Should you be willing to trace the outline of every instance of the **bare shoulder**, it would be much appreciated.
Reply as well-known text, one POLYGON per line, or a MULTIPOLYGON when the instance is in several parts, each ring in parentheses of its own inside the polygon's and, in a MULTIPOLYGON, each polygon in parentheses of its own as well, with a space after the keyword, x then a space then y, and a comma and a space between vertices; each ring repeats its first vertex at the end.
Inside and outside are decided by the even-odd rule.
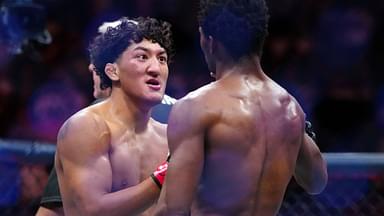
POLYGON ((304 111, 303 110, 301 106, 294 96, 293 96, 285 89, 273 81, 272 85, 274 97, 278 99, 282 109, 284 109, 286 114, 289 115, 286 117, 290 117, 292 118, 297 117, 300 121, 304 121, 305 117, 304 111))
POLYGON ((201 87, 196 90, 189 93, 184 97, 177 101, 175 105, 173 105, 177 108, 181 107, 186 108, 192 109, 197 112, 201 111, 205 111, 200 108, 207 108, 211 103, 213 99, 215 99, 214 93, 217 91, 217 86, 214 84, 216 83, 212 83, 201 87))
POLYGON ((304 110, 303 109, 300 104, 295 97, 291 95, 291 94, 287 92, 288 97, 290 102, 290 105, 288 105, 288 109, 293 109, 291 110, 297 112, 298 117, 304 122, 305 116, 304 110))
POLYGON ((187 103, 190 105, 193 103, 197 107, 201 106, 205 107, 203 106, 213 105, 214 103, 218 98, 221 99, 220 94, 222 94, 222 90, 221 92, 217 81, 203 86, 187 94, 186 96, 179 100, 180 101, 187 103))
POLYGON ((88 107, 80 111, 72 116, 63 124, 58 133, 57 142, 57 149, 59 153, 69 153, 66 151, 72 152, 74 149, 79 151, 88 149, 104 140, 109 134, 109 130, 107 125, 104 119, 96 112, 92 108, 88 107))
POLYGON ((169 123, 172 124, 180 125, 180 123, 184 124, 186 122, 191 122, 195 121, 204 124, 209 122, 219 114, 215 108, 215 100, 217 100, 217 95, 214 93, 217 92, 217 86, 213 83, 204 86, 196 90, 191 92, 184 97, 177 101, 173 106, 170 117, 169 123))

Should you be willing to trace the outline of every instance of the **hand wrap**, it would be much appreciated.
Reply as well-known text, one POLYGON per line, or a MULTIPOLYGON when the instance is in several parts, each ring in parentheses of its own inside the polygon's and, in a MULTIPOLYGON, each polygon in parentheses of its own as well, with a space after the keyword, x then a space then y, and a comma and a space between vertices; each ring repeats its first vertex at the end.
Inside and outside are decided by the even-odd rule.
POLYGON ((163 185, 166 173, 168 166, 168 161, 165 161, 164 163, 159 166, 158 167, 155 172, 154 171, 151 175, 151 177, 153 180, 158 186, 161 190, 162 185, 163 185))
POLYGON ((309 137, 311 137, 315 142, 316 140, 316 135, 313 129, 312 125, 310 121, 305 121, 305 131, 309 137))

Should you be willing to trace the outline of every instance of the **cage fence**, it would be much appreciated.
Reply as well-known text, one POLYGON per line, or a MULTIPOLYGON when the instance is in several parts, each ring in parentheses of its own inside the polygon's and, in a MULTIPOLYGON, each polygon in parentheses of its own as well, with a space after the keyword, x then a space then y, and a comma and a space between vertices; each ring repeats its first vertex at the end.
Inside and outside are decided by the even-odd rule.
MULTIPOLYGON (((378 153, 324 153, 327 162, 329 178, 327 186, 321 194, 317 195, 308 195, 293 179, 289 184, 281 207, 278 216, 298 216, 296 215, 315 216, 380 216, 384 215, 384 154, 378 153)), ((52 166, 55 149, 54 144, 15 140, 0 140, 0 215, 5 216, 16 215, 20 216, 29 215, 34 215, 37 209, 41 194, 46 183, 49 171, 52 166)))

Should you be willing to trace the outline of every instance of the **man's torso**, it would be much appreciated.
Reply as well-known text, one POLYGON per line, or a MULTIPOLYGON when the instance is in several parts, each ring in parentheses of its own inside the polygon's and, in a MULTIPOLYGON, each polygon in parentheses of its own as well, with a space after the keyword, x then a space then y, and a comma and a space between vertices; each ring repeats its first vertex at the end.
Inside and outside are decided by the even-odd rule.
MULTIPOLYGON (((91 115, 97 122, 97 124, 104 125, 103 129, 97 133, 104 134, 99 136, 108 140, 102 143, 107 146, 99 146, 95 144, 94 148, 104 149, 103 150, 107 156, 110 169, 108 172, 112 173, 111 185, 110 192, 115 192, 138 184, 149 177, 152 172, 166 159, 168 150, 167 146, 166 131, 166 126, 150 119, 147 128, 142 131, 136 131, 131 128, 122 125, 117 116, 110 116, 104 102, 88 107, 85 111, 86 115, 91 115)), ((62 191, 63 198, 65 198, 65 191, 62 191)), ((147 210, 143 215, 149 215, 147 210)), ((58 168, 58 173, 61 172, 58 168)))
POLYGON ((275 214, 281 203, 287 185, 294 171, 295 163, 302 135, 303 113, 299 106, 286 91, 269 79, 262 81, 243 76, 238 78, 217 81, 206 88, 198 90, 203 92, 208 109, 207 113, 214 113, 216 121, 208 127, 206 132, 205 155, 205 163, 197 197, 194 203, 192 211, 192 215, 270 215, 275 214))

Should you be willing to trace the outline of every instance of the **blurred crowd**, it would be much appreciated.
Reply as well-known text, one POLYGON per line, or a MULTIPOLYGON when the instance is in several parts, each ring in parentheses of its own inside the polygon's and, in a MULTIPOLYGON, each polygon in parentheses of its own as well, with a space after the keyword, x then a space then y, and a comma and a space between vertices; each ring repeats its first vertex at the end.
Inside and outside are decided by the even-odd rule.
MULTIPOLYGON (((324 152, 384 152, 384 80, 383 70, 384 66, 384 0, 364 0, 267 0, 270 10, 269 36, 266 41, 262 59, 263 70, 296 97, 303 107, 308 119, 313 123, 317 135, 319 148, 324 152)), ((6 52, 7 47, 0 43, 0 138, 34 140, 55 143, 57 131, 62 123, 72 114, 91 103, 92 99, 92 78, 87 69, 89 61, 87 49, 88 44, 102 22, 114 20, 122 16, 152 16, 172 23, 176 48, 176 55, 170 66, 170 73, 166 93, 176 98, 183 97, 186 93, 212 81, 199 46, 198 24, 196 19, 197 1, 165 0, 158 1, 152 0, 85 0, 81 1, 63 0, 42 0, 37 2, 44 6, 47 13, 46 27, 52 37, 51 45, 33 44, 21 54, 11 55, 6 52)), ((19 181, 23 184, 33 184, 33 190, 27 190, 31 197, 38 197, 46 181, 46 175, 31 165, 20 168, 23 178, 19 181)))

